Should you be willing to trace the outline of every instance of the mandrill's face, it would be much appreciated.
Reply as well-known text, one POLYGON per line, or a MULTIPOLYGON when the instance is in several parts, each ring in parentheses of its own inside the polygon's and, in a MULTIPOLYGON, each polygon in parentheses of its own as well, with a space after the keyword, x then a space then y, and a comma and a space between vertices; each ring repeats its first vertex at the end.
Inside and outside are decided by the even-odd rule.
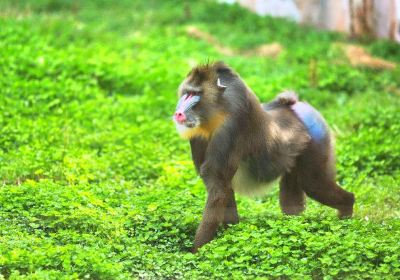
POLYGON ((173 118, 174 121, 179 134, 185 138, 191 138, 187 136, 192 131, 196 130, 201 126, 202 118, 204 122, 204 116, 201 116, 203 102, 201 102, 202 96, 201 97, 202 91, 200 87, 195 87, 191 86, 184 82, 179 89, 178 96, 179 100, 173 118))
POLYGON ((195 137, 202 137, 208 139, 217 126, 221 124, 224 118, 223 110, 221 109, 222 95, 224 88, 214 76, 203 75, 199 76, 198 72, 195 71, 190 73, 180 86, 178 92, 178 103, 173 118, 178 132, 183 138, 188 139, 195 137))

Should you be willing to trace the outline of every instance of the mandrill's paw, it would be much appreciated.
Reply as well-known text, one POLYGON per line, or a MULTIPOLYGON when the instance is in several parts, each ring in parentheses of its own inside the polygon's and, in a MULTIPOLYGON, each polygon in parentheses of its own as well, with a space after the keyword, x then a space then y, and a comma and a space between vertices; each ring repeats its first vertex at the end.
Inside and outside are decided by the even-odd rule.
POLYGON ((351 207, 347 209, 343 209, 338 211, 338 217, 341 219, 347 219, 352 217, 353 213, 353 208, 351 205, 351 207))
POLYGON ((191 253, 196 254, 197 253, 199 248, 197 247, 192 247, 190 251, 191 253))
POLYGON ((237 212, 236 207, 232 208, 227 208, 225 214, 223 222, 223 226, 226 228, 230 225, 238 224, 239 222, 239 217, 237 212))
POLYGON ((348 204, 338 209, 338 217, 341 219, 351 218, 353 214, 353 206, 355 202, 355 197, 353 193, 348 193, 348 204))
POLYGON ((235 219, 229 220, 225 220, 223 223, 223 227, 226 228, 227 228, 231 225, 234 225, 239 223, 239 219, 238 217, 235 219))
POLYGON ((294 205, 296 204, 292 205, 287 205, 281 206, 282 210, 282 212, 286 215, 300 215, 305 209, 305 205, 303 204, 294 205))

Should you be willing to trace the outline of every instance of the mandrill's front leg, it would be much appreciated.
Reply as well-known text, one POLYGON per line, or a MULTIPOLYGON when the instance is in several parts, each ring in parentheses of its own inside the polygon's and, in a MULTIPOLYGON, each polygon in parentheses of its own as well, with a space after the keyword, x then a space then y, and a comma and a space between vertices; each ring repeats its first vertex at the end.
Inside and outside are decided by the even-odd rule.
POLYGON ((232 187, 230 187, 227 192, 228 192, 228 196, 227 203, 225 210, 224 220, 223 222, 225 226, 225 227, 230 224, 237 224, 239 221, 239 216, 237 211, 237 207, 235 197, 234 191, 233 191, 232 187))
POLYGON ((202 220, 197 230, 194 242, 193 252, 197 252, 199 248, 213 239, 218 229, 219 225, 238 222, 238 218, 234 193, 232 189, 232 179, 238 168, 241 152, 237 148, 233 139, 234 131, 237 131, 231 122, 225 122, 223 127, 215 133, 209 142, 205 152, 204 159, 199 172, 206 186, 208 196, 202 220))
POLYGON ((233 223, 238 223, 238 217, 236 207, 236 203, 234 200, 234 196, 230 181, 226 179, 221 178, 213 172, 204 176, 203 179, 206 185, 208 195, 206 205, 203 214, 202 220, 197 230, 192 251, 195 252, 202 246, 212 240, 215 236, 220 224, 233 223))

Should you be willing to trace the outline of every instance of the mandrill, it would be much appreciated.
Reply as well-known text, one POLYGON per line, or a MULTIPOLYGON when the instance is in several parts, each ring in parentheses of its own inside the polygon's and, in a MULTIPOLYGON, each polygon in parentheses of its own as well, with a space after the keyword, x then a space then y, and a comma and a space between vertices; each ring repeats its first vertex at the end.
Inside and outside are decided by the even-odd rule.
POLYGON ((337 209, 339 217, 350 217, 353 211, 354 197, 353 193, 345 191, 335 181, 334 153, 328 127, 320 113, 307 103, 299 101, 295 93, 287 92, 279 94, 276 99, 269 103, 260 104, 258 99, 236 72, 222 62, 198 66, 192 69, 179 87, 178 94, 179 100, 173 118, 180 136, 190 141, 192 158, 197 171, 206 185, 208 196, 202 219, 195 236, 193 252, 213 239, 220 224, 233 224, 239 221, 235 199, 235 192, 248 195, 260 193, 274 180, 280 178, 280 206, 284 214, 295 215, 301 213, 305 207, 305 195, 323 204, 337 209))

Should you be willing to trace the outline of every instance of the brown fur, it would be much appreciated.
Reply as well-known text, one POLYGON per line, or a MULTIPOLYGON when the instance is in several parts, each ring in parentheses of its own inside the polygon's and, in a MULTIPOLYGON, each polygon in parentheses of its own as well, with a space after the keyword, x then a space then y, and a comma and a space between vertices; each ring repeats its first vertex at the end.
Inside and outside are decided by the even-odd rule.
POLYGON ((223 63, 217 63, 200 66, 193 69, 179 87, 178 96, 191 92, 200 95, 200 102, 187 113, 188 118, 199 119, 198 126, 189 130, 186 135, 190 140, 193 161, 207 188, 208 196, 201 223, 196 233, 193 250, 197 251, 199 247, 212 240, 220 224, 238 223, 239 219, 235 200, 234 191, 256 192, 272 181, 280 177, 280 204, 284 214, 298 214, 305 209, 305 195, 331 207, 338 209, 340 217, 351 216, 354 199, 354 195, 340 188, 335 182, 334 160, 329 132, 323 140, 316 141, 312 139, 305 126, 290 107, 299 100, 294 93, 286 92, 281 94, 272 102, 261 105, 256 97, 235 72, 223 63), (217 79, 226 87, 217 86, 217 79))

